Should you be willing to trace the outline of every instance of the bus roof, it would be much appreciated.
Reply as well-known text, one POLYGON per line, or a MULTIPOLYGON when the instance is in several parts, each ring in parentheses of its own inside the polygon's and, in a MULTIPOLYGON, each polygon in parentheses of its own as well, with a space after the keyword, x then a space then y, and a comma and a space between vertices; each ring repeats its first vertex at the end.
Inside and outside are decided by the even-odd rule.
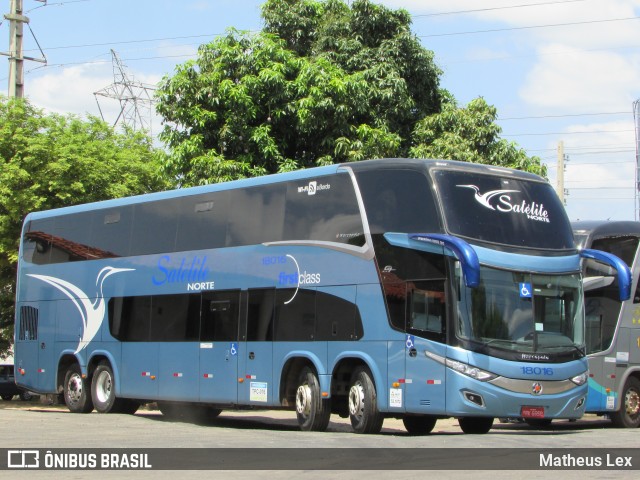
POLYGON ((386 158, 317 167, 289 172, 192 187, 119 198, 30 213, 26 217, 25 222, 32 220, 88 211, 95 209, 113 208, 131 204, 174 198, 211 192, 245 188, 279 182, 304 179, 333 174, 346 166, 356 171, 363 171, 375 169, 394 167, 429 170, 441 168, 474 172, 481 174, 507 175, 515 179, 543 182, 547 181, 537 175, 503 167, 448 160, 390 158, 386 158))
POLYGON ((572 222, 572 227, 574 234, 578 234, 587 237, 589 241, 584 243, 590 245, 596 239, 608 237, 640 236, 640 222, 632 221, 619 221, 597 220, 581 221, 572 222))

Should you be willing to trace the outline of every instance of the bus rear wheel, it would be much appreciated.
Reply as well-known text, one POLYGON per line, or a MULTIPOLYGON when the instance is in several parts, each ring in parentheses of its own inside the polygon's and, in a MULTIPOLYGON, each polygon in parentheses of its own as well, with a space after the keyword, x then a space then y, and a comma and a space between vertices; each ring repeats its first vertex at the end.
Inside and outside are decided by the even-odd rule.
POLYGON ((90 413, 93 409, 93 405, 89 389, 91 382, 90 377, 82 378, 80 367, 76 364, 72 364, 68 369, 65 375, 65 379, 63 389, 65 404, 72 413, 90 413))
POLYGON ((349 411, 349 415, 352 427, 355 433, 362 433, 366 434, 375 433, 379 433, 382 427, 384 417, 377 407, 377 395, 374 383, 368 369, 360 367, 356 370, 352 377, 348 398, 349 411))
POLYGON ((325 431, 329 424, 331 412, 329 401, 322 399, 320 389, 319 381, 314 371, 308 367, 304 367, 300 374, 296 394, 296 414, 301 431, 325 431))
POLYGON ((460 427, 465 434, 484 434, 488 433, 492 426, 494 421, 493 417, 463 417, 459 419, 459 423, 460 427))
POLYGON ((640 426, 640 381, 634 377, 629 377, 626 382, 622 393, 620 409, 616 412, 612 412, 610 415, 612 422, 616 427, 625 428, 636 428, 640 426))
POLYGON ((114 376, 112 368, 108 362, 101 362, 94 372, 91 387, 91 396, 95 409, 100 413, 121 413, 132 414, 136 412, 139 407, 139 403, 132 400, 122 399, 116 397, 114 376))

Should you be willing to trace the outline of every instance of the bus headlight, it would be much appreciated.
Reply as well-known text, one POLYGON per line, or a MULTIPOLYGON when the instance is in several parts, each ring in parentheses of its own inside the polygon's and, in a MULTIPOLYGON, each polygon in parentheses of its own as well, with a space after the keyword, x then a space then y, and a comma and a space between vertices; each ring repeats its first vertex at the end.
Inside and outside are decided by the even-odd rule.
POLYGON ((581 374, 570 379, 572 382, 579 386, 583 385, 587 382, 588 376, 588 372, 585 372, 581 374))
POLYGON ((485 382, 492 380, 498 377, 498 375, 492 373, 462 362, 440 356, 429 352, 425 352, 426 356, 448 367, 457 372, 480 381, 485 382))

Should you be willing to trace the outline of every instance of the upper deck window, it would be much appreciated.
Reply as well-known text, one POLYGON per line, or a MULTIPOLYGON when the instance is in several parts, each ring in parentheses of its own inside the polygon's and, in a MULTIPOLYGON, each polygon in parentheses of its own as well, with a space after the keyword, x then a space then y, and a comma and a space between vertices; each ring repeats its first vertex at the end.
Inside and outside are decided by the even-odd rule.
POLYGON ((432 233, 441 231, 436 207, 427 178, 423 173, 414 170, 392 169, 379 169, 356 173, 372 234, 380 234, 388 232, 411 233, 432 233))
POLYGON ((503 176, 485 175, 463 171, 437 170, 434 175, 442 204, 447 230, 452 234, 480 241, 517 247, 562 250, 575 249, 571 226, 561 203, 549 183, 509 178, 503 176))

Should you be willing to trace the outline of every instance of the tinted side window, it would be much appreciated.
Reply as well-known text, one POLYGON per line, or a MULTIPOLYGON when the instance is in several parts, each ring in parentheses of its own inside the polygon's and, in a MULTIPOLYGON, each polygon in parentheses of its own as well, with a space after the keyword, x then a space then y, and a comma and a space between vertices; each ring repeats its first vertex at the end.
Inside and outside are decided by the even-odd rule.
POLYGON ((202 295, 202 314, 201 341, 234 341, 238 339, 239 305, 240 291, 225 291, 223 292, 204 292, 202 295))
POLYGON ((112 298, 109 302, 108 309, 110 332, 116 338, 123 341, 148 341, 150 337, 151 314, 152 296, 141 296, 139 297, 122 297, 112 298))
POLYGON ((131 234, 131 207, 108 210, 100 210, 56 217, 51 219, 46 219, 30 222, 25 235, 23 257, 26 261, 38 264, 58 263, 125 256, 129 254, 129 245, 131 234))
POLYGON ((233 246, 257 244, 282 240, 283 219, 284 211, 285 187, 281 184, 261 186, 246 189, 229 191, 229 219, 226 246, 233 246))
POLYGON ((178 199, 171 199, 155 202, 148 202, 135 205, 134 210, 134 219, 130 255, 141 255, 175 251, 175 246, 178 222, 178 199))
POLYGON ((272 340, 273 336, 273 321, 275 309, 275 289, 255 289, 248 292, 247 330, 246 341, 261 341, 272 340))
POLYGON ((227 235, 227 228, 228 214, 230 213, 228 192, 217 192, 213 193, 186 197, 180 199, 178 218, 178 229, 176 247, 176 251, 198 250, 203 249, 224 247, 227 235))
POLYGON ((150 341, 197 341, 199 337, 200 309, 200 294, 193 294, 189 295, 179 294, 174 295, 159 295, 151 297, 151 314, 150 337, 150 341))
POLYGON ((287 187, 287 199, 283 240, 312 240, 344 243, 362 246, 364 242, 362 221, 353 185, 350 176, 346 174, 339 174, 308 181, 290 182, 287 187))
POLYGON ((385 170, 360 171, 356 176, 366 210, 372 234, 390 232, 417 233, 441 232, 438 212, 427 177, 420 172, 411 170, 385 170))
POLYGON ((363 337, 364 331, 359 310, 355 302, 356 294, 355 287, 341 286, 343 287, 328 287, 325 291, 317 290, 316 334, 315 337, 317 341, 338 341, 357 340, 363 337), (338 292, 351 296, 352 301, 338 296, 338 292))
POLYGON ((129 251, 131 238, 131 232, 133 221, 133 207, 129 206, 115 209, 108 209, 98 210, 94 212, 94 220, 92 226, 90 246, 102 252, 106 252, 104 257, 98 258, 106 258, 110 256, 125 256, 129 255, 129 251))
POLYGON ((445 341, 446 313, 445 286, 443 281, 430 281, 428 282, 417 282, 410 284, 407 318, 407 331, 420 336, 442 341, 445 341))
POLYGON ((298 290, 296 294, 296 289, 278 289, 274 340, 279 341, 309 341, 314 339, 315 326, 316 320, 316 290, 298 290))

